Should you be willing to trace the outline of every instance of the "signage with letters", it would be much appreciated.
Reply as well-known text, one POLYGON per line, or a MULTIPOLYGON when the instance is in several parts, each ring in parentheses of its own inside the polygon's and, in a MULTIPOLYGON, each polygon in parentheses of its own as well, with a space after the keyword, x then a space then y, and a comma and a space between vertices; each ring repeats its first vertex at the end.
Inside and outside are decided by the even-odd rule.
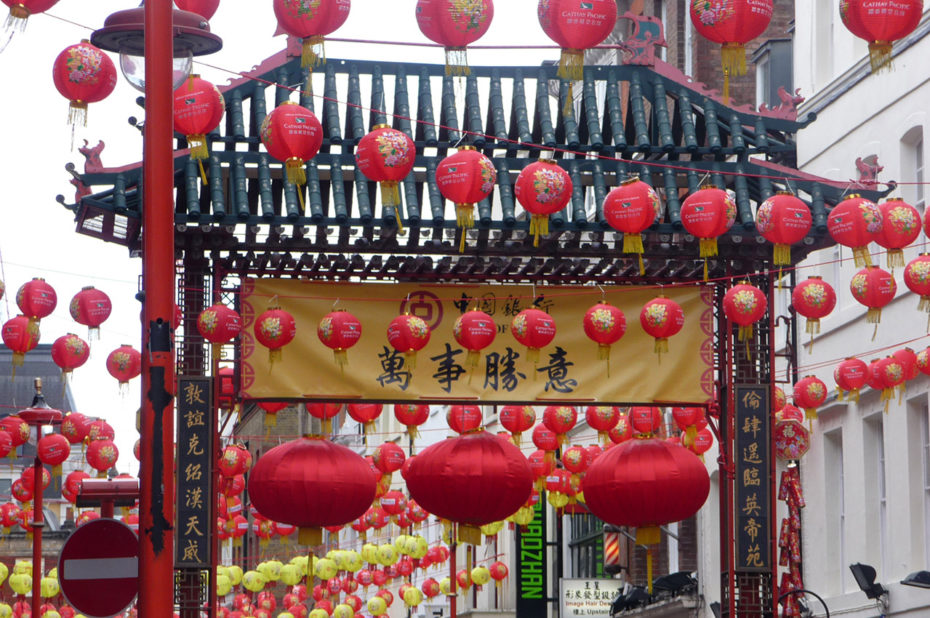
POLYGON ((736 385, 735 390, 736 399, 735 418, 735 487, 736 555, 735 566, 738 571, 771 571, 771 482, 769 474, 770 466, 770 404, 768 385, 736 385))
POLYGON ((211 552, 210 533, 214 519, 212 506, 215 501, 212 491, 212 437, 216 427, 212 402, 212 382, 210 377, 178 377, 177 463, 176 502, 177 525, 175 533, 175 563, 176 567, 208 569, 211 565, 211 552))
POLYGON ((623 581, 619 579, 564 579, 560 579, 560 603, 561 607, 560 616, 567 618, 575 616, 584 616, 590 618, 610 618, 611 614, 610 610, 612 602, 620 593, 624 585, 623 581))
POLYGON ((523 530, 518 526, 516 535, 517 559, 516 579, 517 593, 517 616, 547 616, 547 578, 548 574, 547 545, 547 534, 545 500, 538 500, 534 506, 534 518, 523 530))

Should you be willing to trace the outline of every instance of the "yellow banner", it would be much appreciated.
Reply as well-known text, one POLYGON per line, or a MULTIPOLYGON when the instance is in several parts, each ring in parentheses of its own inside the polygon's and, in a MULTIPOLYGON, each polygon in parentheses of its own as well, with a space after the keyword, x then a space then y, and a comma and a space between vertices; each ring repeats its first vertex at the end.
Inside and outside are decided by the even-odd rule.
POLYGON ((660 357, 654 353, 654 339, 643 331, 638 318, 643 305, 658 295, 656 289, 579 287, 496 285, 462 285, 317 283, 297 280, 248 279, 242 284, 242 391, 244 399, 273 399, 473 401, 492 403, 561 401, 622 404, 643 403, 705 403, 713 396, 713 321, 710 291, 703 295, 700 287, 672 288, 662 292, 681 305, 686 319, 682 331, 669 339, 669 351, 660 357), (598 359, 598 345, 585 336, 582 323, 585 312, 602 298, 624 311, 628 331, 612 348, 609 363, 598 359), (467 367, 465 350, 457 344, 452 333, 455 320, 465 311, 477 308, 491 315, 499 332, 474 369, 467 367), (269 351, 255 340, 253 329, 255 317, 265 311, 273 298, 296 319, 296 338, 283 348, 282 360, 270 364, 269 351), (527 350, 510 334, 511 321, 521 310, 532 307, 535 299, 537 307, 552 315, 558 330, 551 344, 540 351, 538 363, 527 361, 527 350), (348 364, 343 370, 317 336, 318 322, 335 308, 350 311, 362 324, 362 337, 348 352, 348 364), (389 322, 406 311, 421 318, 432 328, 429 344, 417 353, 414 369, 388 343, 386 333, 389 322))

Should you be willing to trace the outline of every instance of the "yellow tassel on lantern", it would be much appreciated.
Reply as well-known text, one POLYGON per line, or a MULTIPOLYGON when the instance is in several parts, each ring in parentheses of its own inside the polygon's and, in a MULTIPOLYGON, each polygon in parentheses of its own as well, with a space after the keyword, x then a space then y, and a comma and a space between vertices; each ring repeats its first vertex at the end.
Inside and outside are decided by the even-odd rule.
POLYGON ((463 77, 471 74, 467 59, 467 49, 464 47, 445 47, 445 54, 446 58, 445 67, 445 74, 448 76, 463 77))
POLYGON ((275 362, 280 362, 283 356, 281 348, 275 349, 269 350, 269 363, 272 367, 275 362))
POLYGON ((574 49, 562 49, 559 68, 557 73, 557 77, 571 81, 583 80, 584 54, 584 50, 574 49))
POLYGON ((345 367, 348 363, 347 353, 346 349, 338 348, 334 350, 334 361, 340 368, 344 372, 345 367))
POLYGON ((316 68, 326 63, 324 41, 324 37, 320 35, 314 35, 303 39, 302 45, 301 64, 301 68, 316 68))
POLYGON ((806 420, 810 421, 817 420, 817 413, 816 408, 805 408, 804 411, 806 420))
POLYGON ((889 410, 890 401, 894 398, 894 387, 890 388, 883 388, 881 394, 880 401, 884 402, 883 410, 886 415, 889 410))
POLYGON ((775 244, 773 254, 773 263, 778 266, 791 264, 791 249, 790 245, 782 244, 775 244))
POLYGON ((407 433, 411 442, 419 437, 418 427, 414 425, 407 426, 407 433))
POLYGON ((306 184, 306 174, 303 166, 304 162, 300 157, 292 157, 287 159, 285 163, 287 180, 291 183, 299 186, 305 184, 306 184))
POLYGON ((276 419, 276 414, 266 413, 264 419, 264 427, 269 428, 276 427, 277 424, 276 419))
POLYGON ((534 238, 533 247, 539 247, 539 236, 546 236, 550 233, 548 227, 549 219, 548 214, 543 215, 533 214, 529 226, 529 232, 534 238))
POLYGON ((314 527, 300 527, 298 530, 298 543, 302 545, 313 546, 321 545, 323 541, 323 532, 322 528, 314 527))
POLYGON ((729 89, 729 82, 730 76, 738 76, 745 75, 747 71, 746 54, 743 44, 732 42, 722 44, 721 55, 721 60, 724 77, 724 81, 723 96, 725 104, 729 103, 730 90, 729 89))
POLYGON ((653 591, 653 559, 651 546, 661 543, 661 531, 659 527, 653 526, 636 528, 636 543, 647 547, 647 585, 650 596, 653 591))
MULTIPOLYGON (((458 526, 458 541, 476 546, 481 544, 481 531, 479 527, 471 525, 462 524, 458 526)), ((469 557, 471 552, 466 552, 469 557)))
POLYGON ((858 268, 872 266, 871 254, 870 253, 867 246, 857 247, 853 248, 854 265, 858 268))
POLYGON ((888 41, 874 41, 869 43, 869 53, 871 68, 873 73, 885 70, 891 70, 892 66, 891 60, 892 58, 892 43, 888 41))
POLYGON ((668 338, 660 337, 655 339, 654 346, 654 353, 660 356, 664 353, 668 353, 669 349, 668 344, 668 338))

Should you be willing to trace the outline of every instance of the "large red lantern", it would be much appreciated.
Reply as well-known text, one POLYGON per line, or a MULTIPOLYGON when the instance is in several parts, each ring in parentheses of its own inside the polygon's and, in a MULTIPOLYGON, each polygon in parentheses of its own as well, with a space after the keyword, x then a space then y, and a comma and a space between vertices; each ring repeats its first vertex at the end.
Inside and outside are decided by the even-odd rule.
POLYGON ((447 414, 447 423, 452 430, 459 434, 465 434, 480 429, 483 418, 480 407, 476 405, 451 405, 447 414))
POLYGON ((504 428, 510 432, 515 445, 520 446, 521 437, 523 432, 532 429, 536 421, 536 414, 532 406, 516 405, 509 405, 501 407, 499 415, 499 421, 504 428))
POLYGON ((68 46, 58 55, 53 65, 53 77, 54 85, 61 95, 70 101, 68 122, 73 125, 86 126, 87 105, 102 100, 111 94, 116 85, 117 75, 114 63, 104 51, 85 40, 80 43, 68 46))
POLYGON ((850 357, 841 362, 834 371, 834 377, 839 393, 839 398, 842 399, 844 395, 849 397, 850 400, 858 402, 859 398, 859 389, 866 384, 869 376, 869 368, 864 361, 854 357, 850 357))
MULTIPOLYGON (((922 311, 930 313, 930 254, 926 253, 921 253, 918 257, 908 263, 904 271, 904 281, 908 289, 915 294, 919 295, 918 311, 922 311)), ((928 316, 928 330, 930 330, 930 316, 928 316)))
POLYGON ((739 341, 747 341, 752 338, 754 329, 753 325, 765 315, 767 304, 766 296, 760 289, 747 283, 739 283, 728 290, 723 299, 723 309, 727 318, 739 326, 738 337, 739 341))
POLYGON ((497 332, 496 326, 493 320, 487 313, 477 310, 470 310, 457 318, 453 327, 453 335, 457 343, 468 351, 466 363, 471 368, 476 367, 480 359, 481 351, 493 343, 497 332))
POLYGON ((882 230, 875 242, 887 250, 887 267, 891 269, 898 267, 904 267, 903 249, 911 244, 917 237, 921 230, 921 218, 918 210, 900 198, 890 198, 878 205, 882 218, 882 230))
POLYGON ((57 295, 55 291, 43 278, 34 278, 23 285, 17 290, 16 301, 22 314, 29 318, 31 322, 37 322, 52 313, 57 305, 57 295))
POLYGON ((704 38, 721 45, 721 60, 724 79, 723 95, 726 102, 729 98, 729 77, 745 75, 747 71, 745 45, 763 33, 770 23, 773 12, 773 0, 733 0, 708 2, 695 0, 690 3, 690 16, 693 26, 704 38))
POLYGON ((855 266, 860 267, 873 265, 868 248, 869 243, 878 241, 881 236, 883 224, 881 212, 877 205, 857 194, 852 194, 834 207, 830 212, 827 224, 830 235, 837 243, 852 248, 855 266))
POLYGON ((140 352, 128 344, 124 344, 111 352, 108 356, 106 362, 107 369, 111 376, 117 379, 122 388, 132 379, 140 375, 142 358, 140 352))
POLYGON ((375 431, 375 420, 381 415, 383 408, 383 404, 359 403, 351 403, 346 406, 348 415, 357 422, 363 425, 365 434, 375 431))
POLYGON ((553 159, 541 159, 522 168, 516 180, 515 195, 520 204, 531 216, 528 233, 534 237, 533 247, 539 246, 539 237, 548 235, 548 215, 561 211, 568 203, 572 197, 573 187, 571 176, 553 159))
POLYGON ((453 75, 457 76, 470 75, 470 70, 467 63, 466 46, 478 40, 487 32, 494 15, 493 0, 474 0, 467 2, 456 0, 418 0, 416 7, 416 20, 421 31, 427 38, 445 47, 446 63, 446 75, 453 75))
MULTIPOLYGON (((222 95, 215 85, 197 76, 192 76, 174 91, 173 106, 174 130, 185 136, 189 146, 191 159, 200 161, 209 157, 206 135, 216 128, 222 119, 225 109, 225 103, 222 95)), ((201 162, 200 170, 205 184, 206 180, 201 162)))
POLYGON ((200 312, 197 321, 197 329, 201 336, 213 345, 213 360, 219 360, 222 345, 228 342, 240 334, 242 328, 240 315, 236 311, 221 303, 217 303, 200 312))
POLYGON ((620 412, 618 408, 613 406, 589 406, 585 412, 586 423, 593 429, 597 431, 600 442, 606 445, 609 441, 609 432, 616 427, 620 420, 620 412))
POLYGON ((62 374, 64 379, 75 369, 83 365, 89 357, 90 349, 88 344, 78 336, 70 333, 56 339, 52 345, 51 354, 54 363, 62 370, 62 374))
POLYGON ((202 17, 207 20, 210 20, 218 8, 219 4, 219 0, 174 0, 175 5, 182 10, 192 12, 202 17))
POLYGON ((840 0, 840 16, 845 26, 852 34, 869 42, 870 61, 873 72, 890 67, 893 42, 905 37, 916 29, 923 11, 923 0, 840 0))
MULTIPOLYGON (((306 174, 303 166, 306 161, 312 159, 318 152, 322 144, 322 126, 312 111, 290 101, 285 101, 266 116, 261 125, 260 136, 262 142, 271 156, 285 163, 287 180, 298 186, 298 194, 302 198, 303 194, 298 185, 306 184, 306 174)), ((294 0, 298 3, 302 0, 294 0)))
POLYGON ((418 455, 410 467, 406 480, 411 496, 425 509, 434 515, 460 524, 459 535, 463 541, 478 544, 481 538, 478 526, 503 520, 518 510, 531 495, 533 476, 526 459, 518 448, 484 431, 460 436, 433 444, 418 455))
POLYGON ((412 139, 404 132, 391 128, 389 124, 378 125, 360 140, 356 152, 356 162, 358 170, 369 180, 380 183, 382 206, 386 213, 393 210, 397 217, 398 229, 402 231, 400 209, 401 203, 399 189, 399 183, 407 177, 413 169, 416 156, 416 148, 412 139))
POLYGON ((729 230, 735 220, 737 212, 736 204, 726 191, 717 188, 711 185, 706 185, 686 198, 681 207, 681 221, 686 231, 691 235, 699 239, 699 256, 705 260, 704 269, 704 279, 707 280, 707 258, 718 255, 717 238, 729 230))
POLYGON ((792 292, 792 305, 796 312, 807 318, 806 327, 806 332, 812 335, 820 332, 820 320, 828 315, 836 307, 836 294, 832 286, 824 281, 818 276, 813 276, 798 284, 792 292))
POLYGON ((292 36, 303 39, 301 66, 315 68, 325 63, 324 37, 341 27, 349 15, 351 4, 350 0, 273 0, 273 8, 280 28, 292 36))
POLYGON ((277 425, 277 413, 287 408, 289 404, 285 402, 265 401, 260 401, 256 403, 260 409, 264 412, 264 425, 267 427, 273 427, 277 425))
POLYGON ((609 376, 609 363, 611 346, 622 338, 626 331, 626 317, 620 309, 602 300, 588 309, 583 319, 583 326, 586 336, 598 344, 598 359, 606 361, 609 376))
POLYGON ((431 332, 429 325, 420 317, 405 313, 393 319, 387 329, 387 338, 390 345, 396 350, 404 355, 406 366, 410 369, 416 368, 416 353, 429 343, 431 332))
POLYGON ((767 199, 759 206, 756 216, 756 226, 758 231, 763 237, 774 245, 773 254, 773 264, 779 266, 791 264, 791 246, 803 240, 812 227, 812 217, 809 208, 805 203, 790 192, 780 192, 767 199))
POLYGON ((322 527, 347 524, 363 514, 370 506, 375 497, 376 483, 365 460, 350 449, 326 440, 305 437, 276 447, 263 454, 251 471, 248 485, 249 497, 256 508, 271 520, 298 526, 300 544, 317 545, 322 544, 322 527))
POLYGON ((355 316, 346 310, 337 310, 328 314, 321 319, 317 329, 318 338, 323 344, 333 350, 336 364, 343 368, 348 363, 347 350, 356 344, 362 335, 362 325, 355 316))
MULTIPOLYGON (((455 204, 457 216, 457 226, 463 230, 460 242, 460 253, 464 250, 467 229, 474 227, 474 204, 486 198, 490 195, 497 180, 497 172, 490 158, 469 146, 463 146, 455 153, 448 156, 440 162, 436 170, 436 184, 442 196, 455 204)), ((420 0, 420 5, 425 3, 435 5, 448 3, 452 0, 420 0)), ((483 0, 489 4, 491 0, 483 0)))
POLYGON ((556 335, 556 325, 552 317, 544 311, 534 308, 530 308, 521 311, 514 317, 511 323, 511 332, 516 340, 527 348, 526 359, 534 363, 538 362, 540 349, 550 344, 556 335))
POLYGON ((111 315, 112 307, 110 299, 106 293, 91 286, 86 286, 72 297, 69 307, 70 314, 75 321, 88 327, 88 338, 92 341, 99 337, 99 326, 111 315))
POLYGON ((58 476, 61 474, 61 464, 70 456, 70 444, 67 438, 61 434, 53 433, 44 436, 38 441, 37 448, 37 454, 40 461, 44 464, 52 467, 52 474, 58 476))
POLYGON ((794 386, 794 404, 805 410, 805 417, 809 420, 815 420, 817 417, 817 408, 823 404, 826 399, 827 393, 827 388, 823 381, 815 376, 806 376, 797 382, 794 386))
POLYGON ((639 263, 640 275, 645 275, 645 270, 642 255, 644 251, 642 233, 652 226, 661 215, 661 205, 657 193, 646 183, 640 180, 638 176, 632 176, 610 191, 606 197, 603 206, 604 218, 613 229, 624 233, 622 252, 637 254, 639 263))
POLYGON ((894 277, 888 272, 876 266, 870 266, 859 271, 850 281, 850 289, 855 299, 868 308, 867 315, 867 322, 876 324, 876 330, 881 318, 881 309, 893 300, 897 290, 897 286, 894 277))
POLYGON ((88 464, 98 472, 97 476, 102 478, 106 477, 108 470, 115 466, 118 459, 119 453, 118 448, 112 440, 96 440, 89 443, 85 455, 88 464))
POLYGON ((412 442, 418 434, 417 426, 424 424, 429 417, 429 406, 424 404, 394 404, 394 413, 395 417, 399 422, 407 427, 407 432, 412 442))
POLYGON ((256 338, 261 344, 269 349, 269 359, 270 365, 282 359, 282 348, 292 341, 296 335, 296 322, 291 314, 277 306, 273 306, 256 317, 253 329, 256 338))
POLYGON ((583 79, 584 51, 602 43, 613 31, 617 18, 617 8, 615 0, 594 0, 587 2, 579 2, 571 0, 540 0, 538 4, 538 20, 546 35, 562 48, 558 77, 572 81, 583 79))
POLYGON ((577 411, 573 406, 558 405, 546 406, 543 415, 543 425, 555 434, 559 445, 564 444, 566 434, 573 429, 577 421, 577 411))
POLYGON ((661 358, 661 353, 668 353, 668 338, 680 332, 684 324, 684 314, 679 304, 670 299, 660 296, 647 303, 640 312, 640 323, 644 331, 649 335, 655 338, 654 351, 661 358))

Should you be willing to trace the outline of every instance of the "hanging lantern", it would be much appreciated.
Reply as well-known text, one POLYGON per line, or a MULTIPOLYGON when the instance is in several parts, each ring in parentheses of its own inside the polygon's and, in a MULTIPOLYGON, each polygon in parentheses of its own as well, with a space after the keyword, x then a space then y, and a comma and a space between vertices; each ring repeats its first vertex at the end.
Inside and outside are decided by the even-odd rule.
POLYGON ((855 266, 860 267, 872 265, 871 256, 868 249, 869 242, 878 242, 882 234, 883 223, 881 211, 876 204, 854 193, 846 198, 830 211, 827 224, 831 236, 837 243, 852 248, 855 266))
POLYGON ((264 425, 267 427, 273 427, 277 425, 277 413, 287 408, 289 404, 285 402, 264 401, 260 401, 256 403, 260 409, 264 411, 264 425))
POLYGON ((802 423, 795 420, 778 420, 775 425, 774 436, 775 454, 778 459, 784 461, 797 461, 806 454, 810 447, 810 433, 802 423))
POLYGON ((707 281, 707 258, 718 255, 717 238, 729 230, 735 221, 737 210, 736 204, 726 191, 717 188, 712 185, 706 185, 686 198, 681 206, 681 221, 687 233, 699 239, 699 256, 704 259, 704 280, 707 281))
POLYGON ((533 452, 527 457, 527 461, 535 480, 536 491, 543 491, 546 477, 555 469, 556 462, 553 452, 557 445, 554 435, 551 431, 546 430, 553 439, 553 450, 548 450, 540 449, 533 452))
POLYGON ((385 212, 393 211, 396 216, 399 231, 403 231, 400 210, 401 203, 399 185, 412 171, 415 163, 416 149, 414 142, 408 135, 385 124, 376 126, 359 141, 356 151, 356 164, 359 171, 369 180, 380 183, 382 206, 385 212))
POLYGON ((12 37, 13 33, 24 31, 29 16, 33 14, 44 12, 56 4, 59 0, 2 0, 4 4, 10 7, 10 12, 6 20, 5 29, 9 32, 8 37, 12 37))
POLYGON ((112 440, 109 439, 105 440, 96 440, 89 443, 85 455, 88 465, 98 471, 97 478, 106 478, 108 470, 114 467, 118 459, 119 453, 118 449, 112 440))
POLYGON ((620 419, 620 412, 618 408, 613 406, 589 406, 585 412, 585 416, 588 426, 597 431, 600 442, 605 445, 609 443, 609 433, 618 423, 620 419))
POLYGON ((748 342, 753 336, 753 324, 763 318, 767 308, 767 300, 765 295, 760 289, 745 282, 742 282, 732 287, 725 295, 723 301, 723 309, 727 318, 739 326, 738 335, 738 340, 748 342))
POLYGON ((318 337, 323 344, 333 350, 335 362, 342 370, 348 363, 347 350, 355 345, 361 337, 362 329, 360 322, 354 315, 345 310, 337 310, 328 314, 321 319, 317 331, 318 337))
POLYGON ((881 318, 881 309, 893 300, 897 290, 897 286, 894 277, 889 273, 875 266, 869 266, 855 274, 850 281, 850 289, 855 299, 868 308, 867 315, 867 322, 876 324, 876 330, 881 318))
POLYGON ((375 420, 379 418, 383 409, 383 404, 357 403, 351 403, 346 405, 347 412, 350 417, 357 422, 363 425, 365 434, 375 431, 375 420))
POLYGON ((862 386, 866 385, 869 375, 869 368, 864 361, 854 357, 850 357, 841 362, 834 371, 834 377, 839 394, 839 400, 847 395, 851 401, 859 402, 859 393, 862 386))
POLYGON ((647 184, 634 175, 610 191, 606 197, 603 206, 604 219, 612 228, 623 233, 622 253, 632 253, 638 256, 640 276, 646 275, 642 256, 644 252, 642 234, 661 217, 662 209, 657 193, 647 184))
POLYGON ((550 344, 556 335, 556 326, 552 317, 544 311, 534 308, 530 308, 521 311, 514 317, 511 323, 511 332, 516 340, 527 348, 526 358, 533 363, 538 363, 540 349, 550 344))
MULTIPOLYGON (((918 304, 918 311, 923 311, 930 314, 930 254, 926 253, 921 253, 918 257, 908 263, 904 271, 904 281, 908 289, 915 294, 920 295, 920 300, 918 304)), ((928 331, 930 331, 930 315, 928 315, 928 331)))
POLYGON ((884 403, 884 410, 887 414, 890 402, 894 397, 894 391, 905 381, 904 370, 900 363, 893 357, 889 356, 884 358, 873 361, 870 365, 870 375, 868 383, 874 389, 881 391, 881 399, 884 403))
POLYGON ((86 286, 74 296, 69 305, 70 314, 75 321, 88 327, 88 337, 91 342, 99 338, 99 326, 109 317, 112 310, 112 304, 107 294, 91 286, 86 286))
POLYGON ((561 456, 561 461, 564 468, 571 473, 572 477, 571 482, 576 487, 581 477, 588 468, 592 461, 591 453, 581 446, 574 445, 565 449, 561 456))
POLYGON ((452 0, 418 0, 416 7, 416 19, 421 32, 432 41, 444 46, 446 58, 445 75, 466 76, 471 74, 467 61, 466 46, 478 40, 487 32, 494 15, 493 0, 474 0, 467 2, 452 0))
POLYGON ((917 353, 916 365, 918 370, 925 375, 930 375, 930 347, 929 347, 917 353))
POLYGON ((683 443, 685 436, 682 437, 682 445, 695 454, 699 457, 701 461, 704 461, 704 454, 713 446, 714 440, 713 433, 706 427, 697 431, 694 440, 688 445, 684 445, 683 443))
POLYGON ((492 344, 496 336, 497 330, 493 320, 487 313, 476 310, 471 310, 460 316, 455 322, 453 328, 453 335, 457 343, 468 351, 466 363, 473 370, 478 364, 482 350, 492 344))
POLYGON ((112 426, 108 424, 105 420, 97 419, 88 424, 87 438, 88 442, 103 440, 115 440, 115 432, 112 426))
POLYGON ((13 377, 15 377, 15 368, 23 365, 25 354, 35 348, 40 338, 38 324, 32 322, 24 316, 20 315, 5 322, 0 332, 3 342, 12 352, 13 377))
POLYGON ((52 360, 62 371, 63 380, 67 381, 68 375, 75 369, 81 366, 87 361, 90 351, 89 345, 76 335, 70 333, 56 339, 52 345, 51 352, 52 360))
POLYGON ((506 430, 510 432, 514 445, 520 446, 522 433, 533 428, 536 421, 536 414, 532 406, 518 405, 505 405, 500 410, 499 417, 499 422, 506 430))
MULTIPOLYGON (((0 429, 0 457, 4 457, 10 454, 14 448, 11 433, 4 429, 0 429)), ((15 458, 15 451, 14 453, 14 460, 15 458)))
POLYGON ((917 237, 921 230, 921 218, 918 210, 900 198, 890 198, 878 206, 882 216, 882 229, 876 240, 878 244, 887 250, 887 268, 892 269, 899 267, 904 267, 903 249, 911 244, 917 237))
POLYGON ((689 447, 693 444, 698 431, 698 422, 705 418, 704 408, 695 407, 672 407, 672 413, 673 419, 678 427, 684 434, 682 441, 683 446, 689 447))
POLYGON ((920 20, 923 10, 923 0, 840 0, 840 16, 845 27, 854 35, 868 42, 871 67, 873 72, 891 68, 892 46, 893 42, 905 37, 915 30, 920 20))
POLYGON ((481 427, 483 419, 480 407, 476 405, 451 405, 446 417, 449 427, 458 434, 464 434, 475 431, 481 427))
MULTIPOLYGON (((457 216, 457 225, 462 231, 459 250, 464 251, 466 235, 466 230, 474 227, 474 204, 489 197, 497 180, 497 172, 490 158, 479 152, 472 146, 463 146, 455 153, 444 158, 439 164, 436 170, 436 184, 442 196, 455 204, 457 216)), ((419 5, 428 4, 434 6, 450 3, 450 0, 420 0, 418 7, 418 21, 420 16, 419 5)), ((491 0, 482 0, 489 5, 491 0)))
POLYGON ((693 26, 702 36, 710 41, 721 45, 721 61, 724 79, 723 95, 726 104, 729 100, 729 81, 731 76, 745 75, 747 71, 745 45, 760 35, 767 29, 773 14, 773 0, 729 0, 725 2, 690 2, 690 16, 693 26))
POLYGON ((773 264, 777 266, 791 265, 791 245, 801 242, 811 229, 812 225, 812 218, 809 207, 805 203, 790 192, 780 192, 765 200, 758 208, 756 216, 756 227, 758 231, 765 239, 774 244, 773 264))
POLYGON ((253 329, 256 338, 261 344, 269 349, 269 362, 272 366, 282 358, 282 348, 292 341, 296 335, 296 324, 292 315, 272 302, 270 307, 256 318, 253 329))
POLYGON ((557 74, 559 78, 575 81, 583 79, 584 55, 585 50, 601 44, 613 31, 617 18, 617 7, 614 0, 595 0, 580 3, 570 0, 539 0, 537 11, 539 22, 546 35, 562 48, 561 58, 557 74))
POLYGON ((662 425, 662 412, 658 407, 648 406, 636 406, 630 408, 628 415, 632 430, 635 435, 640 438, 653 436, 658 432, 662 425))
POLYGON ((53 80, 56 88, 62 96, 70 101, 68 121, 73 127, 77 125, 86 126, 87 107, 89 103, 99 102, 111 94, 117 84, 117 75, 114 63, 104 51, 93 45, 86 39, 79 43, 66 47, 57 57, 53 65, 53 80))
POLYGON ((235 370, 231 367, 223 367, 217 370, 216 374, 219 384, 219 390, 218 405, 220 409, 229 411, 237 407, 237 389, 235 379, 235 370))
POLYGON ((37 456, 42 463, 53 468, 52 474, 56 476, 61 476, 61 463, 65 461, 70 454, 70 445, 66 437, 60 434, 53 433, 44 436, 38 441, 37 448, 37 456))
POLYGON ((174 91, 173 100, 174 131, 184 135, 190 149, 190 159, 198 161, 202 182, 206 185, 207 181, 202 162, 209 157, 209 153, 206 136, 220 125, 225 109, 225 103, 222 95, 216 86, 194 74, 174 91))
POLYGON ((249 477, 248 490, 251 501, 264 515, 275 521, 299 527, 298 542, 303 545, 318 545, 322 543, 322 527, 346 524, 361 516, 371 504, 375 494, 375 481, 364 459, 348 448, 326 440, 305 437, 274 447, 259 458, 249 477))
POLYGON ((645 304, 640 314, 640 323, 644 331, 655 339, 654 351, 661 361, 661 354, 668 352, 668 338, 680 332, 684 324, 684 315, 680 305, 674 301, 663 296, 659 296, 645 304))
POLYGON ((305 408, 311 417, 319 419, 322 424, 322 432, 325 436, 331 433, 331 419, 337 416, 342 410, 342 404, 336 403, 306 403, 305 408))
POLYGON ((213 16, 218 8, 219 4, 219 0, 174 0, 174 4, 181 10, 192 12, 200 16, 209 21, 213 16))
POLYGON ((815 334, 820 332, 820 320, 832 312, 836 304, 836 294, 832 286, 824 281, 818 276, 813 276, 798 284, 792 292, 792 305, 795 311, 806 318, 806 332, 811 334, 812 339, 815 334))
POLYGON ((570 174, 554 160, 541 158, 537 162, 531 163, 521 170, 516 180, 514 192, 518 202, 531 216, 528 233, 534 237, 533 247, 539 247, 539 237, 548 235, 548 221, 549 215, 560 211, 566 207, 572 197, 573 185, 570 174))
POLYGON ((25 477, 20 477, 20 478, 13 480, 11 484, 11 494, 13 498, 22 503, 30 502, 33 497, 33 489, 26 486, 23 479, 25 477))
POLYGON ((418 433, 417 427, 427 421, 429 417, 429 406, 421 404, 394 404, 394 413, 395 417, 399 422, 407 427, 407 432, 411 441, 417 437, 418 433))
POLYGON ((806 420, 816 420, 817 416, 817 408, 823 404, 826 399, 827 393, 826 385, 820 379, 815 376, 806 376, 797 382, 794 386, 794 404, 804 409, 806 420))
POLYGON ((919 374, 919 370, 917 366, 917 356, 912 348, 906 347, 897 350, 891 354, 902 368, 903 380, 898 386, 899 403, 903 399, 905 392, 905 388, 906 382, 915 379, 919 374))
POLYGON ((587 310, 583 320, 583 326, 586 336, 598 344, 598 360, 606 360, 609 378, 610 346, 622 338, 626 331, 626 320, 622 311, 602 300, 587 310))
POLYGON ((773 411, 776 413, 783 409, 787 403, 787 398, 785 394, 784 390, 777 386, 775 386, 773 390, 773 411))
POLYGON ((0 428, 10 434, 12 449, 10 453, 11 458, 15 458, 16 448, 26 443, 30 437, 30 427, 23 419, 15 415, 11 415, 0 419, 0 428))
POLYGON ((128 344, 123 344, 108 355, 106 362, 107 369, 111 376, 118 380, 120 387, 125 387, 131 379, 135 378, 141 374, 141 353, 128 344))
POLYGON ((405 355, 405 364, 411 370, 416 368, 416 353, 427 345, 430 339, 431 331, 429 326, 422 318, 406 313, 393 319, 387 329, 387 338, 390 345, 396 350, 405 355))
POLYGON ((223 476, 229 478, 243 474, 248 470, 248 452, 242 446, 236 445, 227 445, 223 450, 218 462, 218 468, 223 476))
POLYGON ((57 295, 55 291, 43 278, 34 278, 23 285, 17 290, 16 301, 21 313, 30 319, 30 323, 35 323, 51 314, 57 305, 57 295))
POLYGON ((543 425, 556 435, 558 446, 564 444, 566 434, 573 429, 577 421, 577 411, 573 406, 555 405, 545 407, 543 414, 543 425))
MULTIPOLYGON (((303 164, 314 157, 318 152, 322 144, 322 126, 312 111, 290 101, 285 101, 265 117, 261 125, 260 136, 262 142, 271 156, 285 163, 287 181, 298 186, 298 196, 303 197, 300 185, 306 184, 306 176, 303 164)), ((298 3, 303 0, 293 0, 298 3)))
POLYGON ((280 28, 292 36, 303 39, 301 62, 301 66, 315 68, 325 64, 326 60, 324 45, 324 37, 341 27, 350 13, 350 0, 273 0, 273 9, 280 28))

